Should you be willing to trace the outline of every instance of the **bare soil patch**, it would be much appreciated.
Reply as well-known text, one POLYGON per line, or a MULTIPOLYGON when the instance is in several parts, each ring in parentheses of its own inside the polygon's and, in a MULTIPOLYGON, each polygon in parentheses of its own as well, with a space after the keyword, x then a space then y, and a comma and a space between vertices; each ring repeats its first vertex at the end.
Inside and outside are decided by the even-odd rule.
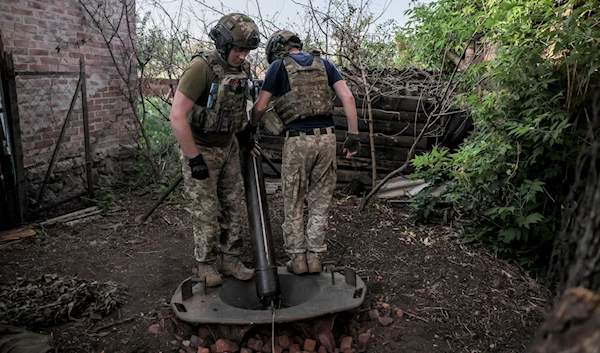
MULTIPOLYGON (((372 352, 523 352, 549 307, 548 297, 538 283, 518 268, 475 246, 460 245, 451 227, 412 225, 407 210, 379 202, 372 203, 361 215, 355 212, 360 199, 336 195, 330 222, 329 252, 327 258, 354 268, 368 286, 367 298, 347 327, 337 327, 338 331, 354 336, 369 331, 373 337, 361 350, 372 352)), ((127 287, 127 303, 118 310, 99 320, 84 318, 56 326, 37 328, 38 332, 53 334, 60 352, 177 352, 184 348, 182 342, 198 332, 198 328, 176 320, 172 315, 168 303, 177 285, 194 271, 191 226, 185 203, 172 202, 160 206, 147 224, 137 225, 134 221, 153 201, 148 194, 130 193, 120 197, 116 207, 104 213, 102 218, 93 222, 74 226, 56 225, 45 229, 47 236, 35 236, 0 251, 0 285, 14 283, 18 277, 35 278, 44 274, 73 275, 90 280, 113 281, 127 287), (156 333, 147 332, 151 325, 156 333), (111 327, 101 327, 121 322, 111 327)), ((277 260, 282 266, 287 259, 282 249, 281 224, 283 217, 281 196, 270 195, 270 212, 277 260)), ((246 239, 243 260, 250 265, 250 240, 246 239)))

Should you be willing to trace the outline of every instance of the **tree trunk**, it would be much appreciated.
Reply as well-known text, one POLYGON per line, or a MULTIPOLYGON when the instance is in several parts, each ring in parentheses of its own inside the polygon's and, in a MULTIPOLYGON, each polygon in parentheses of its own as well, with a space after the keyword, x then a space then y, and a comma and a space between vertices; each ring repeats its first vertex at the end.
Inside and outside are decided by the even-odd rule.
POLYGON ((545 322, 538 331, 529 349, 528 353, 600 353, 600 295, 582 287, 578 287, 568 290, 545 322))
POLYGON ((557 293, 563 297, 536 335, 529 351, 531 353, 543 352, 548 353, 600 353, 600 206, 600 137, 596 137, 594 133, 600 125, 600 94, 596 94, 592 111, 593 119, 590 123, 588 138, 592 141, 591 146, 580 153, 576 169, 576 180, 565 205, 566 210, 563 219, 563 230, 558 238, 553 252, 549 273, 549 283, 557 283, 557 293))
MULTIPOLYGON (((600 207, 600 148, 600 137, 596 137, 588 148, 580 154, 576 168, 576 181, 572 187, 572 191, 565 205, 566 210, 563 220, 563 231, 558 238, 552 256, 549 273, 551 282, 558 283, 557 290, 559 295, 567 289, 578 286, 582 286, 596 292, 600 290, 600 207)), ((596 94, 596 102, 592 110, 594 118, 590 125, 589 136, 593 139, 594 133, 600 125, 600 94, 596 94)))

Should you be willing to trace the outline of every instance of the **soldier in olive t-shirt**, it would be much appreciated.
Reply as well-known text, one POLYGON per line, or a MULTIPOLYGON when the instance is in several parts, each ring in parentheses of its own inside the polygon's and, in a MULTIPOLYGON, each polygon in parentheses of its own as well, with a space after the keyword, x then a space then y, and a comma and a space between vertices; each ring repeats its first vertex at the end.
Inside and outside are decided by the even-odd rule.
MULTIPOLYGON (((178 83, 177 90, 185 95, 189 99, 202 106, 206 106, 209 95, 211 83, 218 82, 218 78, 216 74, 202 57, 198 56, 192 60, 184 72, 178 83)), ((206 133, 192 128, 192 132, 194 140, 197 144, 213 147, 223 147, 230 143, 233 136, 233 132, 221 133, 206 133)))
POLYGON ((182 75, 173 99, 170 119, 174 134, 181 148, 180 155, 184 180, 184 193, 189 202, 188 209, 192 215, 194 244, 194 256, 198 264, 198 276, 210 287, 222 284, 220 274, 233 276, 239 280, 250 280, 254 274, 253 269, 248 268, 239 260, 242 250, 240 203, 239 197, 242 187, 238 141, 251 150, 255 144, 248 133, 246 138, 233 139, 233 134, 243 126, 243 122, 247 119, 245 106, 248 95, 249 64, 245 59, 249 52, 258 46, 260 37, 257 25, 246 15, 235 13, 223 16, 209 34, 215 43, 216 51, 200 51, 192 60, 182 75))

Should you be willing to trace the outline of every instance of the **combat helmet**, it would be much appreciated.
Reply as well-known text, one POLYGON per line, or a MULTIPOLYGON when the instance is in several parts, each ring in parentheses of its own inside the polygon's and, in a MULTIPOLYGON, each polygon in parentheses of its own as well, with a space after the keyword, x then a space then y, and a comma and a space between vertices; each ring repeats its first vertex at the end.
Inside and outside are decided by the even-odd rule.
POLYGON ((249 16, 239 13, 232 13, 222 17, 214 28, 209 33, 210 38, 214 41, 217 50, 226 61, 232 47, 236 46, 243 49, 248 49, 252 50, 258 47, 260 40, 260 33, 258 27, 255 23, 249 16))
POLYGON ((281 30, 272 34, 269 38, 267 42, 266 50, 267 60, 269 64, 278 59, 282 58, 287 51, 285 50, 285 46, 288 45, 291 47, 301 50, 303 46, 302 42, 298 36, 292 32, 285 30, 281 30))

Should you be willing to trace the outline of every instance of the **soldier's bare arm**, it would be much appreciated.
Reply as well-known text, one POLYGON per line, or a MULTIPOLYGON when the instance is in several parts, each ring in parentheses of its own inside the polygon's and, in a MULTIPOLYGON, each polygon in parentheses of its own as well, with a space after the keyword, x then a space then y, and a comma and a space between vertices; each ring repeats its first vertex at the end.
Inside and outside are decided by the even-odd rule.
MULTIPOLYGON (((358 122, 356 106, 355 100, 349 88, 344 80, 341 80, 334 83, 333 88, 336 94, 340 99, 342 103, 345 115, 347 116, 348 132, 349 134, 358 135, 358 122)), ((350 149, 343 149, 346 154, 346 158, 351 158, 358 153, 358 150, 350 151, 350 149)), ((357 135, 355 140, 358 141, 357 135)))
POLYGON ((334 83, 333 88, 336 94, 340 99, 343 105, 344 112, 347 118, 348 124, 348 132, 355 134, 358 134, 358 123, 356 105, 355 100, 349 88, 344 80, 341 80, 334 83))
POLYGON ((253 126, 256 126, 264 114, 266 110, 268 105, 272 98, 272 93, 262 90, 259 94, 258 99, 253 108, 252 113, 252 120, 251 122, 253 126))
POLYGON ((185 155, 189 158, 195 157, 200 154, 193 138, 191 129, 187 119, 187 115, 194 106, 194 102, 179 91, 176 91, 174 98, 172 107, 169 118, 171 123, 174 134, 185 155))

